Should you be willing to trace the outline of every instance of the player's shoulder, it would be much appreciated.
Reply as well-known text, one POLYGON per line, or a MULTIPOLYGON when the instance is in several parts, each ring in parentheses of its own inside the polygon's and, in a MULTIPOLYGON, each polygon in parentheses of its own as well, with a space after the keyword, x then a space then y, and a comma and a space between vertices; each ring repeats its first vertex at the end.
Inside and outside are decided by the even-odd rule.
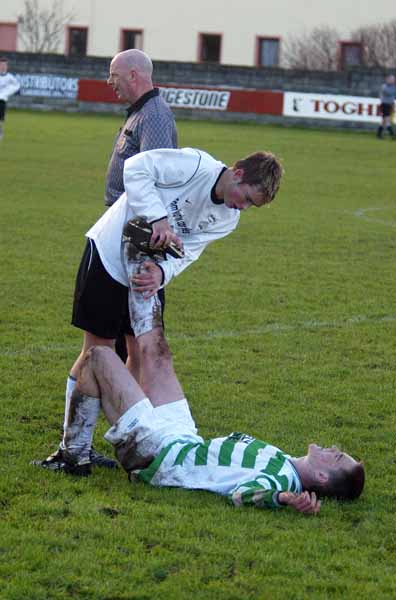
POLYGON ((197 163, 197 167, 201 170, 206 170, 211 171, 216 170, 225 166, 224 163, 218 160, 214 157, 208 153, 200 149, 196 148, 185 147, 185 148, 180 149, 184 156, 188 159, 197 163))
POLYGON ((192 148, 175 149, 171 148, 161 148, 142 152, 126 160, 124 166, 124 174, 131 174, 139 168, 152 173, 158 186, 163 187, 173 187, 187 184, 199 172, 202 159, 200 151, 192 148))

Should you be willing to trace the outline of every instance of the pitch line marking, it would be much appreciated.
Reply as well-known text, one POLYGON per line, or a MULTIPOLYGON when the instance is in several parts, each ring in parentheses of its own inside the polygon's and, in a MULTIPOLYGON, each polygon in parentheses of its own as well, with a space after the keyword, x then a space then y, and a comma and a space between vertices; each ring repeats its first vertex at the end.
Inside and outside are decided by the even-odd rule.
POLYGON ((367 208, 359 208, 352 213, 354 216, 366 221, 383 225, 392 227, 396 227, 396 222, 391 220, 385 220, 372 217, 366 214, 369 213, 383 211, 387 210, 395 207, 383 207, 381 208, 375 207, 367 208))
MULTIPOLYGON (((308 320, 291 324, 273 323, 252 329, 248 329, 240 332, 234 331, 216 331, 198 335, 176 334, 167 336, 170 342, 179 340, 187 342, 201 342, 209 339, 230 338, 240 338, 246 336, 256 336, 268 334, 278 334, 287 333, 293 331, 315 329, 343 328, 368 323, 396 323, 396 315, 391 315, 380 317, 372 317, 365 315, 356 315, 351 317, 339 320, 328 321, 308 320)), ((0 357, 8 357, 27 356, 39 353, 74 350, 77 354, 79 347, 75 344, 54 344, 56 343, 42 346, 33 346, 19 350, 0 350, 0 357)))

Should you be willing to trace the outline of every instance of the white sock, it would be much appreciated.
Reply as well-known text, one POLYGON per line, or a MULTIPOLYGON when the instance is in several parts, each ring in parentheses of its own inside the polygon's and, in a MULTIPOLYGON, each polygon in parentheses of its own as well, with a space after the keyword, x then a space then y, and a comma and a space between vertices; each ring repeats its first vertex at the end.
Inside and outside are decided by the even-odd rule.
POLYGON ((66 385, 65 398, 65 413, 64 418, 63 431, 66 428, 68 420, 70 408, 70 400, 77 383, 76 379, 70 375, 69 375, 67 379, 66 385))

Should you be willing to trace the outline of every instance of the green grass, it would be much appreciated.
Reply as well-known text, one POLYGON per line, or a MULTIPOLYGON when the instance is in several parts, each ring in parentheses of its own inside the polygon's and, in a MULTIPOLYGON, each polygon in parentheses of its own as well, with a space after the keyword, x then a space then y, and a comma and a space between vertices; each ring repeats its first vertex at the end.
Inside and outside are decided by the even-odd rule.
MULTIPOLYGON (((0 153, 1 334, 0 599, 54 600, 70 598, 99 600, 166 599, 238 600, 396 598, 396 541, 394 524, 396 460, 395 451, 395 293, 396 207, 394 190, 396 146, 363 133, 293 129, 245 124, 178 122, 180 144, 201 147, 228 163, 256 149, 270 149, 282 158, 286 172, 280 194, 271 207, 242 214, 240 227, 232 236, 211 246, 197 263, 167 288, 166 326, 177 369, 203 436, 245 431, 273 443, 295 455, 303 455, 308 442, 336 443, 366 463, 367 483, 363 497, 352 505, 326 501, 318 518, 308 518, 288 510, 275 512, 232 508, 220 497, 206 493, 131 485, 123 473, 96 471, 89 480, 79 481, 31 467, 30 459, 44 457, 56 447, 63 418, 63 398, 66 375, 80 348, 81 333, 69 325, 75 274, 84 245, 83 234, 102 212, 104 176, 112 139, 121 121, 117 117, 9 112, 0 153)), ((97 435, 97 448, 107 450, 105 442, 97 435)), ((98 434, 106 431, 102 420, 98 434)))

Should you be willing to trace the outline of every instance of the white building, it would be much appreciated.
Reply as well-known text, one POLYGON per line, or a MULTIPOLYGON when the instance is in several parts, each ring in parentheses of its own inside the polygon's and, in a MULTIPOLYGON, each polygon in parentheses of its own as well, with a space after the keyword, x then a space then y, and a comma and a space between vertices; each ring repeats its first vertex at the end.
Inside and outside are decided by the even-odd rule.
MULTIPOLYGON (((36 4, 39 12, 55 5, 58 20, 62 25, 60 37, 53 51, 60 54, 103 56, 111 56, 121 50, 134 46, 145 51, 155 60, 194 62, 216 62, 221 64, 275 66, 282 66, 282 45, 289 35, 307 32, 315 26, 329 25, 341 31, 341 41, 348 41, 351 30, 360 26, 389 21, 396 18, 396 6, 393 0, 331 0, 248 0, 244 2, 237 0, 178 0, 133 2, 128 0, 28 0, 32 5, 36 4)), ((23 51, 34 49, 23 43, 18 17, 24 13, 25 0, 0 0, 0 51, 23 51)))

